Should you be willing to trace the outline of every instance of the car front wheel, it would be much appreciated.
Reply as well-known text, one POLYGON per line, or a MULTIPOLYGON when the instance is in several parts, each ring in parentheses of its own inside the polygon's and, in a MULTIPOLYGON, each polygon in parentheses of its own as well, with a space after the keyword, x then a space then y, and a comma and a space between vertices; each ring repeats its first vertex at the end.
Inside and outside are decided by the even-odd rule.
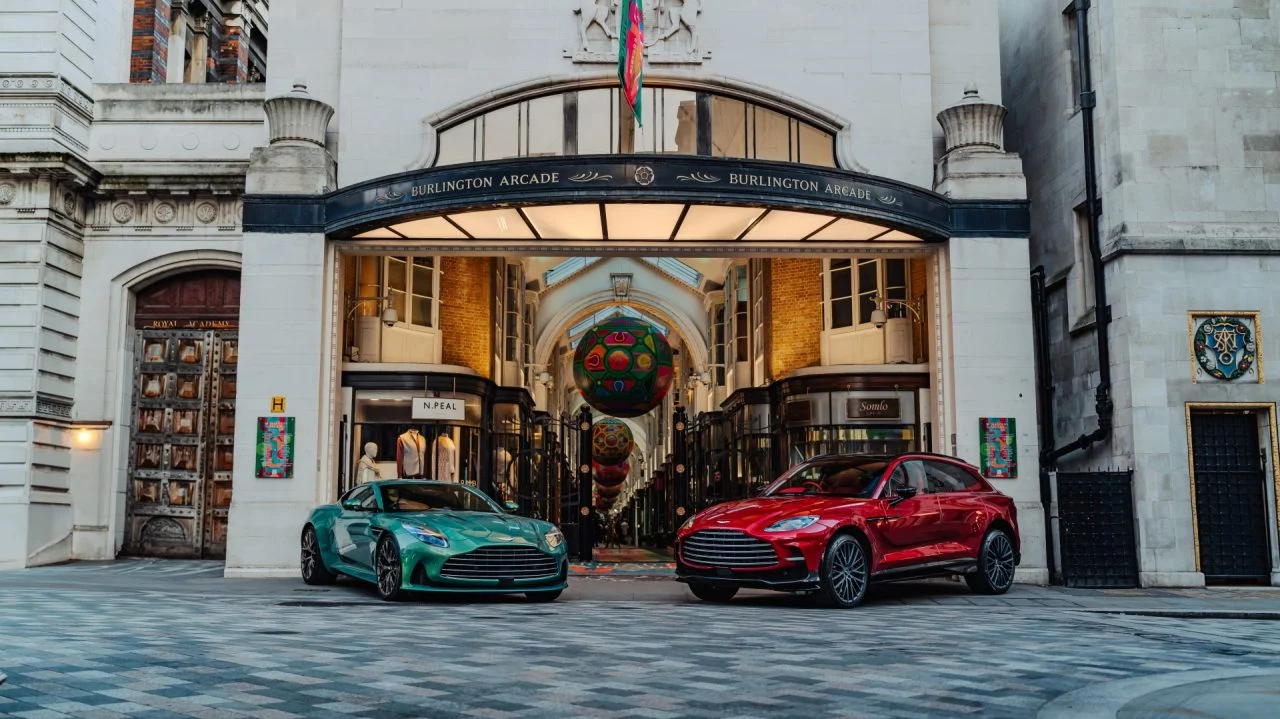
POLYGON ((830 542, 824 555, 820 571, 821 586, 817 593, 817 601, 824 606, 839 608, 853 608, 862 603, 870 583, 870 561, 867 551, 858 539, 849 535, 837 535, 830 542))
POLYGON ((336 580, 336 575, 328 570, 324 563, 320 549, 317 535, 313 526, 308 525, 304 530, 301 540, 301 571, 304 582, 309 585, 324 585, 333 584, 336 580))
POLYGON ((378 542, 376 549, 376 558, 375 563, 378 595, 385 601, 397 601, 405 597, 405 591, 402 587, 402 566, 400 552, 398 546, 393 538, 384 535, 378 542))
POLYGON ((734 597, 738 591, 738 587, 711 584, 691 583, 689 587, 692 593, 699 599, 706 602, 722 603, 730 601, 734 597))
POLYGON ((977 562, 977 571, 965 575, 966 582, 972 591, 982 594, 995 595, 1006 593, 1012 586, 1015 572, 1015 553, 1012 540, 1006 532, 1000 529, 990 529, 983 540, 977 562))

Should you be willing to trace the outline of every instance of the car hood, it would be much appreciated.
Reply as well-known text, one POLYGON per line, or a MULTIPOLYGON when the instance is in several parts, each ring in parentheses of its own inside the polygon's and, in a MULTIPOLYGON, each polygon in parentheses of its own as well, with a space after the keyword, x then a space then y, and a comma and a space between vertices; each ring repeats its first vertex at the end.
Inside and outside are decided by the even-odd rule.
POLYGON ((814 515, 822 516, 830 512, 864 506, 874 500, 843 497, 798 496, 794 497, 762 497, 724 503, 708 509, 696 516, 689 529, 735 528, 747 530, 764 528, 778 521, 797 516, 814 515))
POLYGON ((551 527, 537 520, 509 515, 479 512, 437 510, 428 512, 397 514, 393 516, 405 526, 427 527, 445 534, 452 540, 466 539, 478 544, 493 543, 542 545, 544 536, 551 527))

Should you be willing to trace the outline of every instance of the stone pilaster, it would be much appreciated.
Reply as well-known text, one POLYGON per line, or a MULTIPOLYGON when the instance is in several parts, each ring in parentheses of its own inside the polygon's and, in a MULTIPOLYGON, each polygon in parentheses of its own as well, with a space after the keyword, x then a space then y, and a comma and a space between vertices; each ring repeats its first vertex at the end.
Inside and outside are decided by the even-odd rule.
MULTIPOLYGON (((334 459, 326 450, 334 433, 335 371, 339 356, 334 300, 337 284, 334 254, 322 233, 284 234, 245 233, 244 237, 237 411, 232 504, 229 517, 226 576, 296 576, 299 571, 297 543, 308 512, 329 495, 334 459), (284 479, 260 479, 256 475, 257 418, 271 416, 271 397, 286 397, 286 415, 295 418, 293 477, 284 479)), ((312 98, 301 83, 292 92, 266 101, 272 144, 253 151, 246 183, 247 194, 321 195, 336 185, 336 166, 322 139, 334 110, 312 98)))

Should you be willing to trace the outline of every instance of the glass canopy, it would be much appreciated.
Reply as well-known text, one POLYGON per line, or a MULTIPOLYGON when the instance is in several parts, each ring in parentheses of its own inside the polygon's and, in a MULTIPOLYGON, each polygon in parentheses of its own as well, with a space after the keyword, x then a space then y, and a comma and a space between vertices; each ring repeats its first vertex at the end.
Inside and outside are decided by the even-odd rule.
POLYGON ((393 224, 357 235, 355 239, 525 241, 543 240, 695 243, 725 241, 770 242, 812 241, 817 242, 921 242, 920 238, 906 232, 850 218, 823 213, 724 205, 692 204, 592 203, 512 207, 451 213, 393 224))

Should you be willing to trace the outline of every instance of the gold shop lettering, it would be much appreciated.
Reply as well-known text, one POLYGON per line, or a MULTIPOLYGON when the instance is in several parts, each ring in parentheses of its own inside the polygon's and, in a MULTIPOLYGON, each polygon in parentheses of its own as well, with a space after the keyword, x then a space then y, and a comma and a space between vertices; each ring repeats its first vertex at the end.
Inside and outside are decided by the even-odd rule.
POLYGON ((474 178, 464 178, 416 185, 411 188, 411 197, 422 197, 441 193, 468 190, 484 189, 493 187, 494 181, 492 177, 478 177, 474 178))
POLYGON ((842 197, 870 201, 872 198, 870 191, 864 188, 845 185, 833 184, 827 184, 825 191, 828 194, 838 195, 842 197))
POLYGON ((516 174, 504 176, 499 184, 502 186, 522 186, 555 184, 559 182, 559 172, 550 172, 548 173, 534 173, 516 174))

